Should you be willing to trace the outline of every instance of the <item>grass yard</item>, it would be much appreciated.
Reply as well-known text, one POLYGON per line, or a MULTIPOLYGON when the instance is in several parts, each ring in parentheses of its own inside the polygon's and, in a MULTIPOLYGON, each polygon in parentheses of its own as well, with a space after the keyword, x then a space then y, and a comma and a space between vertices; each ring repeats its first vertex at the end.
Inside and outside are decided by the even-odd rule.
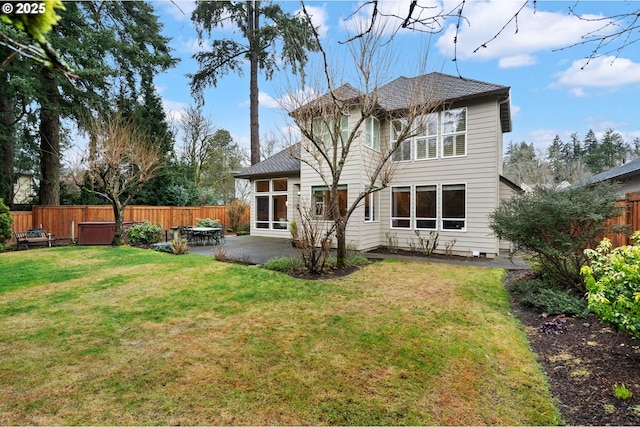
POLYGON ((119 424, 174 424, 419 425, 547 425, 561 422, 546 382, 516 320, 510 315, 508 297, 502 286, 503 271, 415 262, 379 262, 346 277, 325 281, 304 281, 260 268, 221 263, 204 256, 192 255, 177 256, 126 247, 68 247, 4 253, 0 257, 0 424, 119 424))

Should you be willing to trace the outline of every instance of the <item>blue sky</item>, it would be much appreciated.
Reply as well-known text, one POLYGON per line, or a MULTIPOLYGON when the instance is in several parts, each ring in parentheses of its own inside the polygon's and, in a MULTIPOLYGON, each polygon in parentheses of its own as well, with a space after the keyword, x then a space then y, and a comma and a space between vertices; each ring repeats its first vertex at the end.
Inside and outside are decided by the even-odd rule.
MULTIPOLYGON (((530 2, 519 16, 517 31, 513 23, 505 29, 499 37, 477 53, 472 52, 481 44, 491 39, 523 3, 518 0, 467 0, 464 13, 469 21, 463 23, 458 37, 457 54, 457 71, 453 58, 454 20, 446 22, 444 31, 434 36, 416 32, 403 31, 394 40, 395 66, 387 72, 388 82, 401 75, 411 76, 418 74, 417 67, 425 56, 422 52, 429 51, 424 72, 437 71, 485 81, 511 87, 513 131, 505 135, 505 146, 509 141, 534 143, 537 148, 544 150, 557 134, 567 143, 570 133, 577 132, 581 140, 590 128, 599 135, 610 127, 619 131, 628 142, 640 136, 640 123, 637 103, 640 96, 640 45, 630 45, 618 53, 608 53, 587 63, 586 59, 594 45, 561 49, 580 42, 582 36, 599 28, 602 24, 578 19, 567 12, 574 5, 577 12, 588 18, 594 18, 632 11, 640 7, 640 2, 596 1, 536 1, 535 10, 530 2)), ((157 0, 154 4, 164 26, 164 33, 173 39, 170 44, 181 61, 178 66, 156 78, 156 86, 168 113, 177 119, 187 106, 194 104, 186 74, 197 72, 198 66, 192 55, 210 44, 210 40, 199 41, 190 17, 195 5, 192 1, 177 0, 173 2, 157 0)), ((230 74, 220 79, 218 87, 206 89, 204 110, 218 128, 227 129, 242 147, 249 146, 249 87, 248 66, 244 76, 230 74)), ((319 27, 323 43, 331 53, 343 58, 345 47, 337 42, 347 39, 347 31, 361 17, 352 15, 361 3, 354 1, 309 1, 305 3, 313 13, 314 24, 319 27)), ((292 90, 291 73, 285 70, 275 74, 272 81, 260 80, 260 134, 284 140, 290 125, 277 101, 286 97, 288 90, 292 90)), ((401 14, 408 8, 409 0, 381 1, 381 8, 401 14)), ((285 10, 295 12, 301 7, 298 1, 280 2, 285 10)), ((428 0, 441 7, 453 8, 458 1, 428 0)), ((212 37, 233 37, 233 31, 229 28, 216 31, 212 37)))

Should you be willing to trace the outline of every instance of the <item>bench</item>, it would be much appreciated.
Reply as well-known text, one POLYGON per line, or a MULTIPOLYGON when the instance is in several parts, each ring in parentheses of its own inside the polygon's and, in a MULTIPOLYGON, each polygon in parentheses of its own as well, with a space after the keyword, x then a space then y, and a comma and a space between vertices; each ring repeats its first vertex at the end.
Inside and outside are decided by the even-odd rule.
POLYGON ((29 249, 29 245, 41 245, 50 247, 56 244, 57 239, 54 235, 49 233, 42 229, 32 229, 34 230, 22 231, 14 231, 14 235, 16 239, 17 243, 17 250, 19 250, 22 244, 26 249, 29 249))

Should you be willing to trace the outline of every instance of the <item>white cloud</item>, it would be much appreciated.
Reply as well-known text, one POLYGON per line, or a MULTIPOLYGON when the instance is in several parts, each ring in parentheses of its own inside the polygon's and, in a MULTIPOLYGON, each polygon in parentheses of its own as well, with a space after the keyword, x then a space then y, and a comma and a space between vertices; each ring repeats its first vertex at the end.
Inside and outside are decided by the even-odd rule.
POLYGON ((572 93, 584 94, 583 88, 587 87, 598 88, 613 88, 631 84, 640 83, 640 64, 634 62, 628 59, 610 56, 592 59, 587 65, 587 59, 582 59, 574 61, 569 68, 561 72, 556 75, 557 79, 552 87, 569 87, 572 93))
POLYGON ((524 54, 501 58, 499 61, 499 68, 513 68, 533 65, 536 61, 532 55, 524 54))
POLYGON ((188 104, 181 102, 173 101, 163 98, 162 101, 163 107, 166 115, 169 120, 175 123, 179 122, 188 107, 188 104))
POLYGON ((197 4, 196 1, 186 0, 174 0, 170 1, 163 1, 164 10, 170 15, 177 21, 181 22, 190 21, 193 10, 194 11, 197 4))
POLYGON ((178 53, 182 53, 192 55, 201 52, 206 51, 210 51, 212 47, 210 42, 206 40, 200 39, 196 37, 186 39, 179 35, 172 43, 173 46, 178 53))
MULTIPOLYGON (((454 51, 454 40, 457 35, 456 53, 459 59, 486 59, 521 57, 535 52, 546 51, 567 46, 581 41, 581 37, 600 28, 603 23, 591 22, 569 15, 566 10, 551 12, 534 9, 530 3, 519 12, 518 19, 510 22, 494 40, 493 38, 500 30, 520 9, 523 3, 510 0, 479 0, 466 3, 463 14, 466 19, 462 21, 458 35, 452 21, 436 42, 436 46, 442 54, 452 55, 454 51), (480 47, 487 42, 486 48, 480 47)), ((445 0, 445 11, 448 3, 452 8, 459 0, 445 0)), ((550 1, 546 6, 554 4, 550 1)))
MULTIPOLYGON (((328 14, 326 9, 326 5, 320 6, 312 6, 307 4, 305 7, 311 18, 312 24, 317 30, 320 37, 322 38, 326 37, 329 32, 329 27, 327 23, 328 18, 328 14)), ((296 15, 302 16, 302 10, 297 10, 296 15)))

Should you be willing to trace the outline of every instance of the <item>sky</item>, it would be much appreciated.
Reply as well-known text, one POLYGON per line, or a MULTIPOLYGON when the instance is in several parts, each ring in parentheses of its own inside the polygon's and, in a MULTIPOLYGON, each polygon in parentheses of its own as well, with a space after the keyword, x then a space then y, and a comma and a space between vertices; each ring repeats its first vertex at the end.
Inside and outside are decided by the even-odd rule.
MULTIPOLYGON (((394 56, 391 67, 386 72, 386 83, 402 75, 409 77, 427 72, 436 71, 511 87, 513 131, 504 135, 505 146, 511 141, 533 143, 538 150, 545 151, 557 134, 565 143, 575 131, 582 140, 589 129, 600 135, 610 128, 620 132, 628 143, 640 137, 640 115, 637 105, 640 94, 640 43, 627 46, 621 50, 604 49, 601 56, 588 60, 595 44, 579 45, 587 34, 611 34, 611 27, 602 29, 602 18, 640 9, 640 1, 545 1, 529 2, 520 12, 517 21, 508 22, 523 4, 520 0, 467 0, 457 37, 458 43, 454 46, 456 20, 445 20, 442 31, 434 35, 404 29, 395 36, 389 46, 394 56), (582 19, 569 13, 571 7, 582 19)), ((181 60, 176 67, 156 77, 156 87, 168 115, 177 121, 189 105, 194 105, 187 74, 197 72, 199 67, 192 55, 210 48, 212 38, 237 37, 232 27, 219 29, 201 41, 190 18, 196 3, 182 0, 153 0, 175 56, 181 60)), ((249 76, 247 63, 243 76, 228 74, 220 79, 218 85, 205 90, 203 110, 217 128, 227 129, 241 147, 248 148, 250 139, 249 118, 249 76)), ((330 61, 345 77, 345 82, 350 82, 347 49, 343 43, 358 23, 370 16, 370 11, 356 1, 329 1, 305 1, 330 57, 330 61)), ((260 138, 276 138, 282 145, 297 138, 280 101, 301 86, 288 69, 283 69, 267 81, 262 73, 259 80, 260 96, 260 138)), ((380 1, 381 10, 403 15, 409 6, 409 0, 380 1)), ((427 0, 443 10, 455 10, 458 0, 427 0)), ((300 9, 300 1, 278 1, 284 10, 295 13, 300 9)), ((313 54, 309 61, 316 65, 320 58, 313 54)), ((388 31, 392 24, 381 31, 388 31)))

